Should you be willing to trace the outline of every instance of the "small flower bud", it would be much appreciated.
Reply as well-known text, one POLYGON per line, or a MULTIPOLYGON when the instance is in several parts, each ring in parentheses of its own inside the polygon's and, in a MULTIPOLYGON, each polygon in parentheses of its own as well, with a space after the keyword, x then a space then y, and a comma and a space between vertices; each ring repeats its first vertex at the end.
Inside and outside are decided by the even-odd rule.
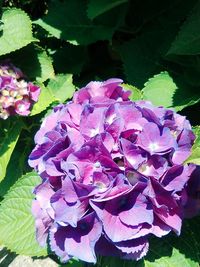
POLYGON ((1 94, 4 96, 9 96, 9 91, 5 89, 1 91, 1 94))

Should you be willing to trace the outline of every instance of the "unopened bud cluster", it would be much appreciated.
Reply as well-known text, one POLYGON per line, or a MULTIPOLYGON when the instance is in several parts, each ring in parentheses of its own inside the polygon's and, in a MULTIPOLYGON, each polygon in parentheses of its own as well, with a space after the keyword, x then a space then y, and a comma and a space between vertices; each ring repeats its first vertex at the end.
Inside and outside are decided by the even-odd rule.
POLYGON ((7 119, 11 115, 20 114, 18 115, 26 116, 30 113, 30 109, 35 102, 37 102, 40 92, 40 88, 32 83, 25 80, 25 77, 21 70, 17 68, 11 63, 5 63, 0 65, 0 118, 7 119))

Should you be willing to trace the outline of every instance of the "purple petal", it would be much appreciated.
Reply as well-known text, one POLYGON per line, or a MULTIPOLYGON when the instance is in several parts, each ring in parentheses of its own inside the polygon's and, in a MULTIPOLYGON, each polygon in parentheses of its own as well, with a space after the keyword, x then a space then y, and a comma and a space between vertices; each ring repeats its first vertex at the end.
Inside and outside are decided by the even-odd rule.
POLYGON ((189 179, 191 174, 195 167, 194 166, 190 166, 184 165, 186 166, 178 165, 177 165, 170 168, 161 180, 161 182, 164 187, 167 191, 181 191, 184 187, 189 179))
POLYGON ((153 211, 151 203, 149 203, 147 199, 144 195, 133 192, 132 192, 126 196, 128 196, 128 198, 123 198, 119 201, 127 201, 126 207, 125 210, 121 211, 119 215, 120 220, 126 225, 135 226, 143 223, 147 223, 151 225, 153 222, 153 211))
POLYGON ((170 135, 170 131, 168 128, 164 128, 162 132, 161 134, 161 132, 157 125, 153 123, 146 123, 143 128, 143 130, 138 136, 138 145, 142 148, 149 152, 151 154, 167 153, 165 152, 168 151, 169 151, 175 146, 175 142, 171 134, 170 135))
POLYGON ((76 228, 69 226, 61 227, 57 228, 55 232, 50 235, 50 245, 53 238, 57 245, 54 249, 55 252, 59 251, 61 245, 63 247, 63 251, 69 255, 77 258, 84 261, 89 262, 96 263, 95 246, 96 242, 97 242, 101 235, 102 230, 102 226, 99 220, 95 217, 95 213, 91 213, 83 218, 79 221, 76 228), (60 239, 62 239, 61 241, 60 243, 60 239))
POLYGON ((186 187, 187 199, 187 201, 184 208, 184 216, 190 218, 199 214, 200 212, 200 200, 199 196, 200 188, 200 166, 194 166, 196 167, 194 171, 192 172, 191 177, 186 187))
POLYGON ((146 238, 139 238, 137 239, 133 239, 128 241, 124 241, 116 243, 115 244, 116 247, 122 251, 125 255, 123 258, 127 259, 138 260, 145 256, 147 254, 149 246, 149 244, 146 238))
POLYGON ((61 262, 66 262, 68 261, 73 257, 69 255, 68 254, 65 249, 65 241, 67 234, 66 228, 64 227, 59 227, 56 225, 52 227, 51 226, 50 232, 49 239, 51 250, 57 254, 60 258, 61 262))

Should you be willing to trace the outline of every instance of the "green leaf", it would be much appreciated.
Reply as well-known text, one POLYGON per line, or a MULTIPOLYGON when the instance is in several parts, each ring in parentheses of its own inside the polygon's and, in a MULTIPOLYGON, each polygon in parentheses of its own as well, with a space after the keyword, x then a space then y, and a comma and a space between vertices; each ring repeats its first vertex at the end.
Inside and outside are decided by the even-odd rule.
POLYGON ((200 1, 198 1, 187 20, 186 21, 183 25, 179 33, 174 41, 171 46, 167 54, 186 55, 193 55, 200 54, 200 30, 199 32, 200 26, 200 1))
POLYGON ((145 267, 199 267, 200 257, 200 231, 199 227, 200 221, 200 216, 192 219, 183 221, 181 236, 176 236, 173 232, 164 237, 160 238, 150 236, 149 239, 150 243, 149 247, 149 251, 145 257, 139 261, 131 261, 120 259, 116 257, 99 257, 96 267, 145 267))
POLYGON ((59 74, 55 76, 55 78, 50 80, 47 86, 47 87, 55 99, 55 100, 61 102, 59 103, 63 103, 66 100, 72 98, 75 88, 72 82, 72 75, 68 74, 59 74))
POLYGON ((174 34, 172 32, 165 36, 162 31, 156 31, 154 32, 148 32, 118 47, 119 54, 121 55, 122 60, 125 74, 129 83, 134 84, 141 89, 145 81, 155 73, 160 71, 160 64, 159 62, 162 55, 164 54, 168 47, 168 42, 167 38, 170 40, 174 34))
POLYGON ((84 267, 84 263, 83 262, 76 259, 71 259, 73 260, 69 260, 65 265, 61 264, 63 265, 59 265, 59 267, 84 267))
POLYGON ((169 0, 166 2, 155 0, 144 4, 142 1, 129 1, 128 13, 126 17, 126 25, 118 30, 128 34, 133 37, 133 39, 117 47, 118 51, 121 56, 124 67, 124 72, 127 78, 127 81, 141 89, 146 81, 155 74, 167 69, 163 65, 168 63, 162 60, 166 54, 180 27, 185 18, 195 1, 182 1, 180 6, 180 0, 169 0), (136 14, 134 17, 133 13, 136 14))
POLYGON ((141 261, 125 260, 121 259, 117 257, 100 257, 96 266, 97 267, 128 267, 144 267, 142 259, 141 261))
POLYGON ((54 70, 51 59, 44 50, 40 47, 32 44, 25 47, 19 51, 13 52, 15 53, 10 54, 10 57, 15 65, 21 68, 28 78, 32 80, 36 80, 39 82, 43 82, 50 78, 53 78, 55 74, 54 75, 54 70))
MULTIPOLYGON (((146 259, 145 263, 145 267, 184 267, 198 267, 198 265, 197 263, 192 261, 193 260, 188 259, 176 249, 174 248, 173 247, 172 253, 168 256, 164 256, 157 259, 153 262, 147 261, 146 259)), ((156 251, 153 251, 153 253, 158 254, 156 253, 160 253, 156 251)))
MULTIPOLYGON (((53 78, 54 76, 54 71, 51 59, 50 58, 45 51, 39 48, 37 50, 36 48, 37 58, 40 65, 40 75, 33 74, 33 72, 32 71, 32 75, 36 76, 36 80, 40 82, 43 82, 50 78, 53 78)), ((36 70, 34 71, 38 72, 38 67, 37 69, 32 66, 32 70, 36 70)))
POLYGON ((43 256, 47 255, 46 248, 41 248, 38 244, 35 238, 35 226, 34 219, 31 212, 31 208, 33 196, 32 192, 34 187, 41 182, 41 178, 36 174, 32 172, 25 175, 20 178, 14 185, 6 195, 4 199, 1 203, 0 210, 0 242, 10 250, 19 254, 30 256, 43 256))
POLYGON ((145 83, 145 87, 143 89, 143 98, 146 100, 150 100, 154 105, 168 107, 172 107, 174 106, 173 97, 177 89, 178 89, 176 85, 173 80, 168 73, 169 72, 161 72, 160 74, 156 75, 151 78, 145 83))
POLYGON ((56 100, 49 88, 44 86, 43 84, 39 83, 38 85, 40 86, 41 90, 41 92, 37 103, 34 104, 32 109, 30 115, 31 116, 38 114, 47 109, 49 105, 55 101, 57 101, 56 100))
POLYGON ((81 71, 88 58, 88 55, 86 47, 82 46, 75 46, 68 43, 66 43, 63 47, 57 50, 53 55, 54 66, 57 73, 68 73, 79 74, 81 71))
POLYGON ((31 21, 27 14, 23 11, 19 9, 11 8, 13 9, 5 9, 2 16, 3 29, 2 34, 0 37, 0 55, 4 55, 21 48, 36 40, 32 35, 32 28, 31 21))
POLYGON ((177 111, 179 111, 186 107, 196 104, 200 99, 198 92, 190 86, 190 87, 180 79, 176 79, 176 82, 174 82, 174 79, 170 76, 168 72, 162 72, 159 74, 155 75, 151 78, 145 83, 145 86, 142 91, 143 91, 143 98, 146 100, 150 100, 154 105, 167 107, 168 108, 173 108, 177 111))
POLYGON ((150 242, 150 248, 149 252, 145 258, 145 267, 187 267, 199 267, 200 257, 200 234, 199 230, 200 216, 192 219, 183 221, 182 232, 180 236, 175 236, 175 234, 171 234, 165 237, 159 238, 153 238, 150 242))
POLYGON ((23 139, 23 134, 22 132, 20 138, 18 141, 12 154, 6 170, 5 178, 0 182, 0 196, 2 197, 7 193, 10 188, 23 174, 23 173, 27 173, 31 169, 29 168, 27 160, 32 148, 32 144, 33 136, 27 135, 27 132, 25 132, 26 137, 24 138, 23 139), (16 165, 17 163, 17 167, 16 169, 16 165))
POLYGON ((64 2, 55 1, 51 3, 49 7, 48 14, 42 19, 35 21, 35 23, 39 25, 47 31, 53 36, 57 38, 80 44, 86 45, 97 41, 98 40, 110 40, 115 29, 112 27, 101 25, 97 23, 93 23, 87 18, 86 9, 86 1, 73 0, 63 1, 64 2), (76 12, 74 15, 74 11, 76 12))
POLYGON ((190 156, 185 162, 186 163, 193 163, 199 165, 200 165, 200 126, 197 126, 193 127, 193 130, 196 136, 196 138, 192 148, 192 152, 190 156))
POLYGON ((131 96, 130 97, 131 100, 134 101, 140 100, 143 99, 143 92, 134 86, 127 84, 122 84, 122 87, 126 90, 128 90, 132 92, 131 96))
POLYGON ((23 125, 20 119, 16 119, 10 118, 5 121, 1 120, 0 121, 0 180, 1 182, 4 178, 6 173, 7 166, 18 139, 23 125))
POLYGON ((108 0, 110 1, 104 0, 89 0, 87 12, 89 18, 92 19, 93 19, 98 16, 124 3, 128 2, 128 0, 108 0))

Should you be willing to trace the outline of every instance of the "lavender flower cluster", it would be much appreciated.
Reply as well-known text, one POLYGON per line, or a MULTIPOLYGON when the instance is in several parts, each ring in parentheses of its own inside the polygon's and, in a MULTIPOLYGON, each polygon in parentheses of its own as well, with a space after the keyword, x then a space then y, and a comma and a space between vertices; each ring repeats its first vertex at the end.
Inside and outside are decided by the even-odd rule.
POLYGON ((17 68, 11 63, 4 63, 0 65, 0 118, 7 119, 11 115, 20 114, 18 115, 26 116, 30 113, 30 109, 33 103, 37 102, 40 92, 40 88, 32 83, 25 81, 25 77, 21 70, 17 68))
POLYGON ((141 101, 133 102, 129 100, 130 91, 123 91, 121 79, 110 79, 104 82, 91 82, 75 93, 72 101, 65 105, 58 105, 49 116, 45 118, 35 137, 36 146, 29 157, 29 163, 39 174, 42 178, 42 183, 34 189, 35 199, 33 203, 32 210, 35 217, 38 241, 42 246, 46 244, 48 238, 51 250, 64 262, 74 257, 87 262, 96 263, 96 255, 115 255, 127 259, 140 260, 148 251, 148 239, 151 234, 161 238, 173 230, 179 236, 184 215, 184 208, 190 195, 187 185, 197 171, 196 166, 192 164, 182 165, 190 154, 192 145, 195 139, 191 126, 186 118, 169 109, 153 106, 149 101, 141 101))

